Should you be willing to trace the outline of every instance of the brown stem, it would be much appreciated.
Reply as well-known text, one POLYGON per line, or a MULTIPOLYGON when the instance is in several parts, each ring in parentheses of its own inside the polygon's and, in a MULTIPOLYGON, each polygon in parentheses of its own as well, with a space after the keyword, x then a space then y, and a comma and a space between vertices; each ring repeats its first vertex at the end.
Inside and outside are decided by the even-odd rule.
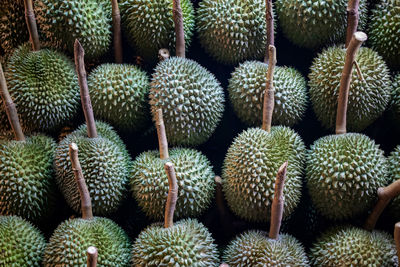
POLYGON ((224 203, 224 199, 222 185, 222 180, 220 176, 215 176, 216 192, 216 202, 219 213, 222 218, 226 217, 226 209, 224 203))
POLYGON ((76 183, 80 194, 81 202, 81 206, 82 218, 84 219, 89 220, 93 218, 91 198, 84 178, 78 156, 78 147, 75 143, 71 143, 69 146, 69 154, 76 183))
POLYGON ((156 126, 158 138, 160 155, 160 158, 164 160, 169 158, 168 145, 166 134, 165 127, 163 119, 162 109, 157 109, 156 112, 156 126))
POLYGON ((340 87, 339 91, 337 112, 336 123, 336 134, 343 134, 347 132, 346 127, 347 112, 348 100, 351 78, 353 67, 357 52, 363 42, 367 40, 367 35, 362 32, 356 32, 351 40, 346 52, 346 57, 344 66, 340 82, 340 87))
POLYGON ((264 94, 263 106, 263 110, 262 129, 268 132, 272 131, 271 130, 273 110, 274 110, 274 92, 273 79, 274 71, 276 63, 276 51, 275 46, 271 45, 270 45, 268 49, 269 57, 270 61, 268 65, 267 77, 265 93, 264 94))
POLYGON ((264 62, 267 63, 269 63, 269 47, 270 45, 274 46, 275 45, 274 38, 274 28, 273 11, 272 0, 266 0, 266 28, 267 40, 265 54, 264 62))
POLYGON ((78 75, 78 79, 80 88, 80 93, 82 105, 87 126, 87 133, 89 138, 97 138, 97 131, 94 118, 92 106, 87 82, 87 76, 85 68, 84 59, 84 49, 76 38, 74 46, 74 53, 76 69, 78 75))
POLYGON ((112 0, 112 16, 113 28, 114 48, 115 62, 119 64, 123 64, 123 53, 122 47, 121 26, 121 19, 120 12, 118 4, 118 0, 112 0))
POLYGON ((169 189, 166 206, 165 213, 165 217, 164 226, 165 228, 172 227, 173 225, 173 218, 177 200, 178 194, 178 188, 175 170, 174 166, 171 162, 167 162, 164 166, 167 174, 169 185, 169 189))
POLYGON ((24 0, 25 12, 25 17, 29 33, 33 51, 37 51, 40 50, 40 44, 35 15, 33 9, 33 4, 32 0, 24 0))
POLYGON ((98 252, 97 248, 93 246, 90 246, 87 250, 87 267, 95 267, 97 266, 98 252))
POLYGON ((287 160, 279 169, 276 177, 274 197, 271 208, 271 221, 270 225, 269 238, 274 239, 278 239, 279 235, 284 208, 284 193, 283 193, 288 163, 287 160))
POLYGON ((169 58, 170 56, 169 50, 165 48, 163 48, 159 50, 158 57, 160 61, 160 62, 165 60, 169 58))
POLYGON ((364 227, 367 230, 371 231, 374 229, 377 222, 380 216, 383 211, 393 198, 394 198, 400 194, 400 180, 398 180, 385 187, 379 188, 377 192, 378 196, 378 201, 375 206, 373 210, 366 220, 364 227))
POLYGON ((346 42, 345 47, 347 48, 349 45, 352 38, 352 37, 357 30, 359 19, 359 4, 360 0, 350 0, 348 1, 347 12, 347 25, 346 42))
POLYGON ((395 225, 394 233, 394 237, 396 246, 398 261, 398 265, 400 266, 400 222, 397 222, 395 225))
POLYGON ((181 6, 180 4, 180 0, 173 0, 173 18, 175 26, 176 40, 176 56, 185 58, 185 42, 184 35, 183 18, 181 6))
POLYGON ((9 93, 7 85, 2 66, 1 62, 0 65, 0 83, 1 89, 0 93, 4 106, 7 116, 15 136, 16 141, 25 141, 25 137, 22 130, 18 116, 17 110, 15 105, 9 93))
POLYGON ((356 69, 358 77, 360 81, 364 82, 365 80, 360 67, 357 61, 355 59, 354 64, 354 65, 356 69))

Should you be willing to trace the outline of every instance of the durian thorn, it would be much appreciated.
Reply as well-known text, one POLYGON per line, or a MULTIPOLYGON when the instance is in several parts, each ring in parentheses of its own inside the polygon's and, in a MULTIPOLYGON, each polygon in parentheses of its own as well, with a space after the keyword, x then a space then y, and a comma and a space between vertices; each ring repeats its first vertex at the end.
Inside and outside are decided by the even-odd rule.
POLYGON ((8 119, 14 133, 15 137, 17 141, 25 141, 25 137, 22 130, 20 122, 18 117, 18 113, 15 105, 9 93, 5 77, 2 66, 1 62, 0 65, 0 83, 1 89, 0 93, 8 119))
POLYGON ((160 48, 162 49, 159 49, 158 57, 160 61, 160 62, 165 60, 169 58, 170 57, 170 53, 168 49, 164 48, 160 48))
POLYGON ((24 0, 25 13, 25 17, 28 29, 33 50, 36 51, 40 50, 40 44, 37 26, 35 15, 33 9, 33 4, 32 0, 24 0))
POLYGON ((114 50, 115 62, 119 64, 123 64, 123 51, 122 47, 121 26, 121 18, 120 11, 118 3, 118 0, 111 0, 112 4, 112 14, 113 32, 114 50))
POLYGON ((359 81, 365 82, 365 80, 359 65, 356 59, 354 62, 354 65, 356 69, 358 78, 361 80, 359 81))
POLYGON ((355 59, 358 51, 363 42, 367 40, 367 35, 362 32, 355 32, 346 51, 346 55, 345 62, 342 73, 340 83, 337 111, 336 122, 336 134, 343 134, 347 132, 346 127, 347 114, 348 98, 351 80, 351 76, 355 59))
POLYGON ((185 58, 185 40, 184 35, 183 16, 180 1, 181 0, 173 0, 173 18, 175 26, 176 44, 176 56, 179 57, 185 58))
POLYGON ((359 18, 359 4, 360 0, 350 0, 348 1, 347 10, 347 25, 346 40, 345 47, 347 48, 349 45, 353 35, 357 30, 358 26, 359 18))
POLYGON ((178 187, 177 182, 176 175, 173 163, 169 162, 166 162, 164 166, 168 178, 169 186, 169 190, 166 205, 165 211, 165 215, 164 228, 168 228, 173 226, 173 218, 177 200, 178 194, 178 187))
POLYGON ((271 130, 273 110, 274 110, 274 92, 273 79, 274 71, 276 63, 276 50, 275 46, 271 45, 270 45, 268 49, 269 57, 269 62, 268 66, 267 77, 266 88, 264 93, 263 106, 262 129, 268 132, 272 131, 271 130))
POLYGON ((284 184, 286 179, 286 175, 287 171, 288 161, 285 161, 279 169, 277 173, 275 184, 274 198, 272 203, 271 210, 271 221, 270 225, 269 238, 274 239, 278 239, 283 215, 284 207, 284 184))
POLYGON ((155 116, 156 126, 158 138, 160 155, 160 158, 164 160, 169 158, 168 144, 167 139, 164 122, 163 117, 162 109, 157 109, 156 112, 155 116))
POLYGON ((400 222, 398 222, 395 224, 394 231, 394 238, 396 246, 398 260, 398 264, 400 267, 400 222))
POLYGON ((274 38, 274 28, 273 11, 272 0, 265 0, 266 8, 266 23, 267 27, 266 29, 267 39, 264 62, 268 64, 269 62, 269 46, 271 45, 275 45, 274 38))
POLYGON ((389 204, 392 199, 399 195, 400 195, 400 180, 396 180, 396 181, 385 187, 382 187, 377 190, 378 200, 373 210, 366 220, 364 227, 366 230, 371 231, 375 228, 375 226, 381 214, 388 204, 389 204))
POLYGON ((98 252, 97 248, 93 246, 90 246, 87 250, 87 267, 95 267, 97 266, 98 252))
POLYGON ((93 218, 91 198, 84 178, 78 156, 78 147, 76 143, 71 143, 69 146, 69 156, 71 161, 72 169, 74 173, 75 180, 80 196, 81 202, 81 206, 82 218, 88 220, 92 219, 93 218))
POLYGON ((87 134, 89 138, 94 138, 98 137, 91 101, 87 81, 87 76, 85 68, 84 57, 84 50, 77 38, 74 44, 74 54, 77 76, 78 74, 78 80, 80 88, 80 93, 82 106, 87 126, 87 134))

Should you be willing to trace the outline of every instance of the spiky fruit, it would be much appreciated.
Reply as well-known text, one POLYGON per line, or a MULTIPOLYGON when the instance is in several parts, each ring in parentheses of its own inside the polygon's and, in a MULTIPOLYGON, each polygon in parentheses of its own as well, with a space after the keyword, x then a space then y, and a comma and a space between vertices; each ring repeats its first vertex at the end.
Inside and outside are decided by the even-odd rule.
POLYGON ((372 14, 368 32, 369 34, 369 40, 371 47, 379 53, 385 60, 388 64, 394 67, 400 67, 400 38, 399 34, 400 24, 400 6, 398 0, 380 0, 372 11, 372 14))
POLYGON ((386 185, 388 181, 387 174, 387 163, 383 152, 375 142, 365 135, 354 133, 326 136, 319 139, 312 145, 308 154, 306 172, 308 190, 315 206, 321 214, 331 219, 338 220, 353 218, 371 209, 375 203, 377 197, 376 193, 378 188, 386 185))
MULTIPOLYGON (((252 126, 259 126, 262 122, 262 112, 265 89, 266 89, 266 74, 268 69, 268 65, 264 63, 255 61, 248 61, 239 65, 232 74, 228 88, 230 99, 236 113, 241 120, 252 126)), ((287 67, 276 67, 274 73, 275 105, 273 115, 273 124, 292 126, 303 117, 306 107, 307 101, 306 82, 303 76, 297 70, 287 67)))
POLYGON ((201 44, 210 55, 218 61, 227 64, 235 64, 245 60, 258 59, 262 58, 265 52, 266 38, 265 5, 265 0, 222 0, 218 1, 210 0, 204 0, 199 3, 197 11, 197 28, 201 44))
POLYGON ((107 52, 111 44, 111 38, 112 34, 111 27, 112 22, 111 7, 111 2, 103 0, 72 0, 68 1, 50 0, 39 0, 35 2, 35 11, 37 20, 41 31, 51 42, 53 47, 58 47, 59 49, 66 50, 73 54, 74 43, 77 38, 85 50, 85 58, 91 60, 101 56, 107 52))
POLYGON ((375 230, 371 232, 358 228, 349 226, 351 227, 340 227, 332 229, 322 235, 314 244, 310 252, 310 260, 313 266, 357 266, 361 267, 374 266, 398 266, 396 254, 396 249, 393 238, 388 234, 384 232, 375 230))
POLYGON ((399 119, 400 119, 400 74, 397 74, 394 79, 393 83, 392 87, 393 85, 392 97, 391 104, 396 117, 399 119))
POLYGON ((217 248, 211 235, 204 225, 192 219, 176 222, 172 227, 164 228, 159 224, 153 224, 140 233, 133 246, 132 255, 133 265, 138 266, 215 266, 219 265, 218 253, 217 248))
POLYGON ((44 266, 48 267, 53 266, 86 266, 87 257, 86 254, 88 247, 95 246, 98 250, 98 266, 114 266, 118 267, 129 266, 130 260, 130 240, 123 230, 114 222, 106 218, 96 217, 90 220, 80 219, 70 219, 60 224, 51 236, 44 253, 44 266))
POLYGON ((240 266, 292 266, 294 267, 309 266, 308 258, 302 245, 292 236, 285 234, 281 234, 278 240, 269 239, 265 232, 257 231, 247 231, 231 241, 224 252, 223 258, 224 262, 233 267, 240 266))
POLYGON ((90 195, 91 195, 93 207, 93 213, 99 215, 104 215, 109 214, 117 209, 123 198, 126 188, 130 167, 130 159, 125 147, 120 139, 110 126, 104 123, 96 122, 98 138, 91 138, 87 137, 87 129, 86 125, 82 126, 78 129, 63 139, 59 144, 56 150, 56 157, 55 161, 56 173, 56 181, 69 206, 77 212, 80 212, 80 195, 75 182, 68 151, 69 151, 69 145, 73 142, 77 144, 79 148, 79 158, 90 195))
MULTIPOLYGON (((308 1, 300 0, 276 0, 276 11, 279 19, 279 23, 285 36, 295 44, 302 47, 315 48, 339 42, 343 42, 345 39, 347 20, 347 0, 326 1, 322 0, 312 0, 308 1)), ((360 14, 359 28, 363 29, 367 21, 367 0, 361 0, 359 12, 360 14)))
POLYGON ((270 217, 270 211, 273 199, 276 174, 279 168, 285 161, 289 162, 287 170, 287 177, 284 190, 285 200, 284 217, 288 216, 298 204, 301 194, 302 176, 305 157, 305 146, 300 136, 288 127, 277 126, 272 128, 270 133, 258 128, 251 128, 241 133, 233 142, 228 151, 224 161, 223 174, 223 189, 228 204, 232 211, 240 217, 250 221, 269 221, 270 217))
POLYGON ((127 130, 137 130, 143 127, 143 125, 147 118, 148 109, 147 102, 147 96, 149 89, 149 79, 146 73, 135 66, 126 64, 104 64, 99 66, 89 74, 88 80, 89 90, 92 102, 95 117, 109 122, 114 126, 120 129, 127 130))
POLYGON ((38 267, 42 266, 43 253, 46 245, 45 237, 30 223, 19 217, 15 216, 0 216, 0 266, 23 267, 38 267))
POLYGON ((185 58, 173 57, 158 64, 153 75, 150 92, 150 99, 151 111, 154 117, 157 109, 162 108, 168 141, 172 144, 185 145, 198 145, 207 141, 214 131, 222 116, 224 108, 224 93, 219 83, 211 73, 194 61, 185 58))
MULTIPOLYGON (((394 151, 392 151, 388 159, 390 180, 393 182, 400 179, 400 145, 396 147, 394 151)), ((400 198, 398 195, 393 201, 390 206, 390 211, 392 215, 396 220, 400 219, 400 198)))
MULTIPOLYGON (((132 46, 136 49, 137 53, 147 59, 153 60, 157 59, 158 50, 165 47, 171 51, 175 51, 175 30, 173 18, 173 3, 169 0, 123 0, 120 4, 122 19, 122 24, 129 41, 132 46)), ((181 4, 186 47, 188 48, 194 31, 194 26, 195 22, 193 5, 190 0, 181 0, 181 4)))
POLYGON ((61 126, 74 117, 79 108, 79 89, 77 77, 74 66, 70 59, 59 53, 45 49, 38 51, 31 51, 30 44, 24 44, 17 49, 12 56, 7 66, 6 77, 8 88, 17 108, 21 122, 28 131, 38 130, 49 131, 61 126))
POLYGON ((214 195, 214 173, 209 161, 202 153, 192 149, 176 148, 169 151, 170 156, 168 160, 162 160, 159 155, 159 151, 150 151, 140 154, 133 163, 132 173, 130 182, 134 197, 147 216, 153 219, 163 219, 166 201, 166 197, 169 189, 168 179, 164 169, 164 165, 166 161, 174 163, 179 190, 175 213, 175 218, 190 217, 194 217, 198 216, 208 208, 214 195))
MULTIPOLYGON (((353 70, 349 94, 347 116, 347 124, 348 130, 358 132, 363 130, 378 118, 384 111, 390 99, 391 90, 391 81, 388 68, 380 56, 375 52, 368 48, 360 48, 356 58, 365 81, 361 80, 355 68, 353 70)), ((330 47, 322 52, 314 59, 309 76, 310 96, 313 107, 318 119, 322 122, 323 126, 329 128, 334 128, 336 120, 337 104, 340 85, 340 81, 345 60, 346 50, 338 47, 330 47)))

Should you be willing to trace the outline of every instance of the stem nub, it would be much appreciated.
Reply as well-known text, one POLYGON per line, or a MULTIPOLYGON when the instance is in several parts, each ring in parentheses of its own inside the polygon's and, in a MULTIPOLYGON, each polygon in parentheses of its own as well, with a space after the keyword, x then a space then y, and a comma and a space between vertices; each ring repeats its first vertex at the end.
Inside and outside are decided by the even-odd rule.
POLYGON ((173 18, 175 26, 176 42, 176 56, 179 57, 185 58, 185 41, 184 34, 183 19, 182 8, 181 10, 180 0, 173 0, 173 18))
POLYGON ((25 13, 25 17, 29 33, 33 51, 37 51, 40 50, 40 44, 39 37, 36 20, 35 15, 33 9, 33 1, 31 0, 24 0, 25 13))
POLYGON ((93 246, 90 246, 87 250, 87 267, 95 267, 97 266, 98 252, 97 248, 93 246))
POLYGON ((178 188, 175 170, 174 166, 171 162, 167 162, 164 166, 167 174, 169 185, 169 189, 166 206, 165 211, 165 215, 164 228, 168 228, 173 226, 173 218, 177 200, 178 194, 178 188))
POLYGON ((352 38, 352 37, 357 30, 358 25, 359 21, 359 4, 360 0, 350 0, 348 1, 347 12, 347 23, 346 42, 345 47, 347 48, 349 45, 352 38))
POLYGON ((156 120, 156 126, 158 138, 160 154, 160 158, 164 160, 169 158, 168 145, 165 128, 162 111, 162 109, 157 109, 155 118, 156 120))
POLYGON ((269 63, 269 46, 272 45, 274 46, 275 45, 274 36, 274 26, 273 11, 272 0, 267 0, 265 1, 266 5, 266 28, 267 40, 265 54, 264 62, 267 63, 269 63))
POLYGON ((112 16, 113 30, 114 46, 114 50, 115 62, 119 64, 123 64, 123 51, 122 47, 121 26, 121 18, 120 11, 118 3, 118 0, 111 0, 112 2, 112 16))
POLYGON ((274 71, 276 64, 276 50, 275 46, 271 45, 270 45, 268 49, 269 57, 269 61, 267 75, 266 87, 264 95, 263 106, 263 110, 262 129, 268 132, 272 131, 271 130, 272 121, 272 117, 274 109, 274 92, 273 79, 274 71))
POLYGON ((160 62, 165 60, 169 58, 170 57, 170 53, 168 49, 164 48, 161 48, 160 50, 159 48, 158 57, 160 61, 160 62))

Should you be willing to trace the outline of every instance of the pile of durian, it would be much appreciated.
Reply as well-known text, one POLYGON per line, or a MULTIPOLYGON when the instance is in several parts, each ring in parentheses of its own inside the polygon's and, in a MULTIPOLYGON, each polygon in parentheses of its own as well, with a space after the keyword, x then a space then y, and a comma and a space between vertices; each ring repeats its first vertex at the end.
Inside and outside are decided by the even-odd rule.
POLYGON ((0 0, 0 266, 226 266, 349 266, 359 267, 400 266, 400 0, 0 0))

